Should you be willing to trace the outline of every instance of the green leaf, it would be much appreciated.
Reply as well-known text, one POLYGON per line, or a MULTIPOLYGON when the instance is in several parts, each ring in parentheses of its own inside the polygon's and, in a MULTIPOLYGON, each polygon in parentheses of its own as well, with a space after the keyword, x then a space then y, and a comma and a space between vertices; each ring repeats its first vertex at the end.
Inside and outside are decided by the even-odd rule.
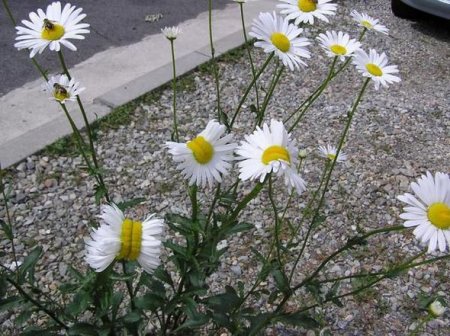
POLYGON ((130 311, 127 315, 124 316, 123 320, 125 324, 134 324, 140 321, 141 320, 141 316, 138 312, 134 311, 130 311))
POLYGON ((165 283, 170 285, 172 288, 174 285, 171 276, 167 271, 160 266, 160 267, 157 268, 153 274, 154 276, 155 277, 165 283))
POLYGON ((287 277, 284 272, 281 271, 278 267, 272 271, 272 274, 274 278, 277 287, 281 292, 285 293, 290 291, 289 282, 288 278, 287 277))
POLYGON ((137 297, 134 301, 137 308, 144 310, 155 311, 164 305, 166 301, 158 295, 157 295, 153 293, 147 293, 143 296, 137 297))
POLYGON ((118 203, 117 206, 120 210, 124 211, 129 208, 131 208, 145 201, 146 199, 141 197, 137 197, 128 201, 118 203))
POLYGON ((114 292, 111 299, 111 306, 112 320, 114 321, 116 318, 118 311, 118 310, 123 299, 123 294, 120 292, 114 292))
POLYGON ((14 322, 17 326, 22 326, 25 322, 29 321, 30 318, 33 313, 33 309, 27 308, 20 312, 20 313, 16 318, 14 322))
POLYGON ((208 315, 200 314, 197 317, 197 319, 187 319, 182 325, 177 328, 174 332, 178 332, 182 330, 189 329, 193 329, 198 328, 208 323, 209 321, 209 317, 208 315))
POLYGON ((250 223, 244 222, 231 226, 225 233, 225 234, 230 235, 240 232, 243 232, 248 231, 254 228, 254 225, 250 223))
POLYGON ((258 114, 258 111, 255 105, 253 104, 252 103, 249 107, 251 112, 254 113, 258 114))
POLYGON ((315 228, 322 224, 323 223, 324 223, 327 217, 324 215, 319 215, 315 217, 313 223, 312 222, 312 227, 315 228))
POLYGON ((66 310, 69 315, 75 316, 79 314, 84 312, 89 306, 91 301, 91 298, 89 293, 85 291, 80 291, 73 297, 73 301, 70 304, 66 306, 66 310))
POLYGON ((173 251, 173 252, 176 257, 180 257, 185 260, 190 262, 190 258, 191 256, 187 248, 184 247, 177 244, 172 241, 166 241, 165 243, 164 241, 164 246, 169 249, 173 251))
POLYGON ((37 262, 41 256, 42 252, 42 247, 38 246, 33 250, 31 251, 29 255, 25 258, 23 263, 22 264, 19 268, 19 281, 20 285, 24 280, 28 273, 29 282, 34 283, 34 269, 36 265, 37 262))
POLYGON ((6 236, 10 241, 13 240, 13 233, 11 228, 4 220, 0 219, 0 224, 2 228, 2 229, 5 233, 6 236))
POLYGON ((114 272, 112 272, 110 276, 110 279, 113 281, 126 281, 133 280, 136 275, 136 273, 125 274, 121 274, 114 272))
POLYGON ((11 296, 7 298, 0 300, 0 312, 5 311, 11 310, 23 304, 24 302, 24 300, 19 296, 11 296))
POLYGON ((250 326, 247 330, 245 334, 249 336, 255 335, 259 331, 270 322, 271 314, 269 313, 262 313, 255 316, 250 316, 246 318, 250 321, 250 326))
POLYGON ((206 304, 208 307, 216 312, 225 314, 230 313, 233 308, 238 305, 241 301, 236 292, 232 287, 226 285, 226 292, 224 293, 213 296, 206 299, 206 304))
POLYGON ((102 187, 98 185, 96 185, 95 188, 95 192, 94 194, 95 198, 95 202, 96 204, 100 204, 102 199, 106 194, 106 190, 102 187))
POLYGON ((320 324, 314 319, 307 314, 305 313, 294 312, 296 313, 284 314, 279 315, 274 319, 277 321, 286 324, 299 327, 302 327, 306 329, 312 329, 320 327, 320 324))
POLYGON ((96 327, 93 325, 86 323, 75 323, 68 331, 68 335, 71 336, 98 336, 99 334, 96 327))
POLYGON ((59 330, 60 328, 56 326, 44 329, 33 326, 31 326, 24 330, 21 334, 21 336, 47 336, 60 335, 59 330))

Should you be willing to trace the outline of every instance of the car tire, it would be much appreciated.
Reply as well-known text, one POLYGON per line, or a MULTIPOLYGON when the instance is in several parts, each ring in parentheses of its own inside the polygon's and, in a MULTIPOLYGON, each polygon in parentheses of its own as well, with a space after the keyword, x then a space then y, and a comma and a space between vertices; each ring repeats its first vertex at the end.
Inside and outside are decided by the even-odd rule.
POLYGON ((411 7, 407 5, 400 0, 391 0, 391 8, 394 15, 401 18, 410 19, 418 19, 420 16, 420 12, 414 8, 411 7))

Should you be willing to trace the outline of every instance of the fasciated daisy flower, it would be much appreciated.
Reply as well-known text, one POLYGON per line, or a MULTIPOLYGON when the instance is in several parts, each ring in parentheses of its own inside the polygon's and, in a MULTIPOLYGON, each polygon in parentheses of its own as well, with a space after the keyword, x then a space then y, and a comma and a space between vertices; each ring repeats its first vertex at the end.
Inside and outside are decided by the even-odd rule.
POLYGON ((366 28, 367 30, 371 30, 379 32, 387 35, 389 30, 386 26, 379 24, 379 20, 375 19, 368 15, 364 13, 359 13, 358 11, 354 10, 351 13, 351 15, 356 22, 362 27, 366 28))
POLYGON ((80 87, 80 83, 75 81, 73 77, 70 81, 64 73, 63 75, 52 76, 43 86, 43 90, 47 92, 51 95, 50 100, 54 100, 59 102, 63 104, 67 101, 76 101, 77 96, 86 89, 84 87, 80 87))
POLYGON ((350 39, 349 35, 343 32, 327 31, 325 34, 321 33, 317 38, 320 43, 322 48, 325 49, 327 55, 331 57, 339 57, 340 61, 345 61, 345 57, 352 56, 355 51, 361 48, 361 43, 354 39, 350 39))
POLYGON ((162 29, 161 30, 162 34, 169 40, 175 40, 182 32, 182 31, 178 26, 175 26, 171 27, 166 27, 162 29))
POLYGON ((221 175, 226 175, 231 166, 231 162, 233 159, 233 152, 237 144, 231 142, 234 135, 228 134, 223 136, 226 130, 225 126, 213 120, 208 122, 206 129, 193 139, 185 143, 167 142, 166 145, 169 149, 169 153, 172 154, 174 161, 179 163, 177 169, 181 170, 185 178, 189 180, 189 186, 194 184, 204 187, 207 183, 212 187, 215 181, 220 183, 222 179, 221 175))
POLYGON ((26 20, 22 20, 22 24, 26 27, 20 26, 16 27, 17 33, 16 42, 14 46, 19 49, 30 49, 30 58, 34 57, 38 52, 42 53, 48 45, 50 50, 59 51, 61 47, 61 44, 74 51, 78 50, 68 39, 84 39, 83 34, 89 33, 89 24, 79 22, 86 17, 86 14, 82 14, 82 8, 77 8, 68 3, 62 9, 60 1, 51 3, 48 7, 45 13, 42 9, 37 9, 37 13, 33 12, 29 14, 30 21, 26 20))
POLYGON ((375 50, 371 49, 368 55, 364 50, 360 49, 355 52, 353 63, 354 63, 358 71, 365 77, 369 77, 374 81, 376 90, 380 89, 379 88, 380 84, 385 87, 388 87, 388 84, 401 81, 400 77, 392 75, 399 72, 396 65, 388 65, 388 59, 385 53, 378 54, 375 50))
POLYGON ((339 154, 336 159, 337 148, 334 146, 328 144, 324 146, 319 146, 318 149, 320 153, 321 156, 331 161, 337 160, 335 161, 337 162, 343 162, 347 160, 347 155, 341 150, 339 154))
POLYGON ((445 252, 447 244, 450 247, 450 178, 448 174, 437 172, 434 176, 429 172, 422 176, 415 182, 411 183, 411 188, 416 196, 409 193, 396 197, 401 201, 409 205, 403 208, 404 212, 399 216, 405 220, 404 227, 416 227, 413 232, 417 239, 420 239, 423 244, 428 243, 428 252, 434 252, 438 247, 440 251, 445 252))
POLYGON ((260 13, 259 18, 254 19, 252 30, 249 35, 259 40, 255 44, 255 46, 263 48, 266 53, 274 52, 281 60, 283 64, 293 70, 301 65, 306 66, 306 63, 300 58, 310 58, 310 53, 305 47, 311 43, 307 39, 299 36, 303 30, 288 22, 290 21, 274 13, 260 13))
POLYGON ((160 262, 159 256, 160 254, 161 240, 164 228, 164 223, 162 219, 153 218, 154 214, 148 217, 142 222, 133 220, 125 217, 122 211, 115 204, 102 206, 100 218, 102 221, 101 225, 91 233, 90 238, 85 238, 86 250, 85 261, 97 272, 102 272, 116 260, 137 261, 143 268, 146 272, 151 273, 159 266, 160 262))
POLYGON ((287 16, 286 17, 287 20, 295 20, 295 24, 298 25, 301 23, 305 23, 314 24, 314 17, 329 23, 329 21, 326 15, 334 15, 337 8, 336 4, 331 3, 330 4, 331 0, 279 0, 285 3, 276 6, 281 9, 280 13, 287 16))
POLYGON ((262 129, 259 127, 250 135, 245 136, 245 141, 242 141, 236 152, 239 156, 240 180, 258 180, 262 183, 265 179, 267 174, 273 173, 279 176, 284 175, 285 183, 289 191, 294 188, 299 195, 306 189, 306 184, 296 171, 296 167, 298 151, 296 147, 295 140, 290 139, 290 135, 286 130, 283 123, 272 119, 269 127, 265 122, 262 129))

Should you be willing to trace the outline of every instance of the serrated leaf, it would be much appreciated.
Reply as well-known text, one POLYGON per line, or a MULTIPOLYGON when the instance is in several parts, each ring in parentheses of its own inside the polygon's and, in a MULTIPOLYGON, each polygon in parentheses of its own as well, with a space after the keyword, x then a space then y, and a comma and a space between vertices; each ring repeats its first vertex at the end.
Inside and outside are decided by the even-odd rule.
POLYGON ((289 291, 290 289, 289 285, 289 281, 286 275, 278 268, 275 269, 271 271, 274 278, 276 285, 279 290, 284 293, 289 291))
POLYGON ((115 273, 111 273, 110 278, 113 281, 126 281, 133 280, 136 275, 136 273, 124 274, 115 273))
POLYGON ((174 331, 177 332, 178 332, 182 330, 199 328, 200 327, 208 323, 209 322, 209 318, 208 316, 203 314, 199 314, 197 319, 187 319, 186 322, 185 322, 174 331))
POLYGON ((248 231, 254 228, 254 225, 250 223, 244 222, 240 222, 242 223, 239 223, 230 227, 225 233, 225 234, 230 235, 241 232, 248 231))
POLYGON ((153 274, 154 276, 155 277, 165 283, 168 284, 172 287, 174 286, 174 284, 171 277, 169 273, 160 266, 160 267, 157 268, 153 274))
POLYGON ((34 281, 34 268, 42 253, 42 247, 38 246, 33 250, 31 251, 29 255, 25 258, 22 264, 19 268, 19 283, 23 283, 24 280, 28 273, 28 278, 31 283, 35 282, 34 281))
POLYGON ((88 323, 75 323, 68 331, 68 335, 71 336, 98 336, 99 334, 96 327, 95 326, 88 323))
POLYGON ((135 304, 137 308, 144 310, 155 311, 159 308, 163 306, 165 304, 165 300, 158 295, 157 295, 153 293, 147 293, 143 296, 141 296, 135 299, 135 304))
POLYGON ((294 312, 296 313, 284 314, 278 315, 275 319, 276 321, 290 325, 300 327, 302 327, 306 329, 312 329, 320 327, 320 324, 314 319, 307 314, 305 313, 294 312))
POLYGON ((124 211, 129 208, 131 208, 145 201, 145 198, 142 197, 138 197, 136 198, 116 204, 118 208, 122 211, 124 211))
POLYGON ((6 236, 10 241, 13 240, 13 235, 11 227, 7 224, 4 220, 0 219, 0 224, 6 236))
POLYGON ((141 316, 138 312, 134 311, 132 311, 125 315, 123 319, 124 323, 129 324, 133 324, 139 322, 141 318, 141 316))
POLYGON ((66 310, 68 314, 74 316, 78 315, 83 312, 89 307, 91 300, 90 294, 85 291, 79 291, 73 298, 72 302, 68 305, 66 306, 66 310))
POLYGON ((11 310, 21 305, 25 302, 23 298, 19 296, 11 296, 7 298, 0 300, 0 312, 5 311, 11 310))

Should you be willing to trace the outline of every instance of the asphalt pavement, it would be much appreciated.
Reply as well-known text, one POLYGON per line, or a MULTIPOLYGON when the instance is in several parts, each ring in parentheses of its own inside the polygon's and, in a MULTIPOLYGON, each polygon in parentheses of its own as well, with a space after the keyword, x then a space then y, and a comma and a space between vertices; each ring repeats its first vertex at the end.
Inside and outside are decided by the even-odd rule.
MULTIPOLYGON (((182 22, 195 17, 208 9, 208 0, 78 0, 69 3, 82 8, 87 15, 83 22, 89 23, 91 32, 85 40, 77 41, 76 45, 80 52, 74 52, 66 48, 64 50, 66 61, 70 67, 79 63, 99 52, 111 48, 130 44, 140 41, 146 36, 158 33, 162 27, 177 25, 182 22)), ((32 80, 39 78, 39 75, 29 60, 29 53, 25 50, 19 52, 13 45, 16 36, 14 27, 6 14, 4 9, 0 4, 0 79, 0 96, 32 80)), ((18 24, 24 19, 28 19, 28 14, 40 8, 44 9, 52 1, 32 0, 21 0, 19 1, 9 1, 10 8, 18 24)), ((54 53, 45 52, 41 55, 37 55, 36 60, 48 70, 52 72, 58 71, 59 63, 54 53)), ((230 0, 213 0, 214 9, 220 9, 231 2, 230 0)), ((65 5, 65 1, 60 1, 65 5)))

